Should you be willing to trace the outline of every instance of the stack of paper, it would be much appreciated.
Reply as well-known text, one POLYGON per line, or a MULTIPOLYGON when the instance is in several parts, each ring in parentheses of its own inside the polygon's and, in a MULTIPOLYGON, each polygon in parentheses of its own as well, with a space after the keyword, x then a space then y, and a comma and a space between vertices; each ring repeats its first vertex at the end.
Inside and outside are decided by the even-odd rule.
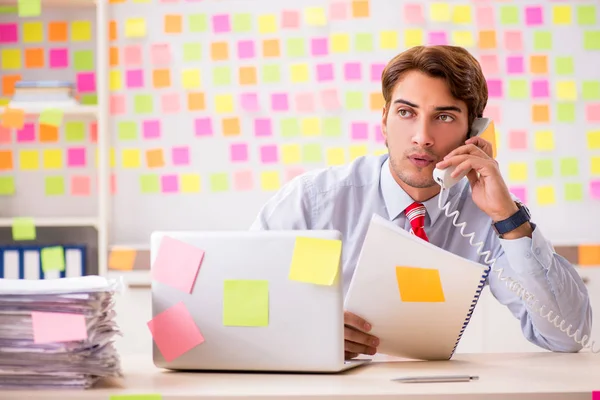
POLYGON ((114 296, 118 288, 118 283, 98 276, 45 280, 24 280, 0 279, 0 389, 34 388, 76 388, 89 388, 101 377, 121 377, 120 360, 113 343, 115 336, 120 333, 115 321, 114 296))

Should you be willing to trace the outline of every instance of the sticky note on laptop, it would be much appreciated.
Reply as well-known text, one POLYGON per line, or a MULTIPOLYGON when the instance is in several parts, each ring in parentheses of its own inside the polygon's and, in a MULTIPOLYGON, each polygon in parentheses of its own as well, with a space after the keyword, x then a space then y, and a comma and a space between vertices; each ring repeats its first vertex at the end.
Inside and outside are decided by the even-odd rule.
POLYGON ((87 339, 87 330, 85 316, 81 314, 38 312, 32 312, 31 314, 34 343, 38 344, 43 343, 53 343, 84 340, 87 339))
POLYGON ((396 276, 401 300, 404 302, 444 302, 445 300, 440 275, 437 269, 397 266, 396 269, 396 276))
POLYGON ((332 285, 335 279, 339 269, 342 245, 341 240, 304 237, 296 238, 289 274, 289 279, 297 281, 322 285, 332 285))
POLYGON ((228 326, 240 326, 253 327, 268 326, 269 316, 269 298, 268 281, 264 280, 225 280, 223 288, 223 325, 228 326))
POLYGON ((152 266, 152 279, 187 293, 191 293, 201 264, 204 257, 204 251, 194 246, 175 239, 168 236, 164 236, 160 243, 157 255, 152 266))

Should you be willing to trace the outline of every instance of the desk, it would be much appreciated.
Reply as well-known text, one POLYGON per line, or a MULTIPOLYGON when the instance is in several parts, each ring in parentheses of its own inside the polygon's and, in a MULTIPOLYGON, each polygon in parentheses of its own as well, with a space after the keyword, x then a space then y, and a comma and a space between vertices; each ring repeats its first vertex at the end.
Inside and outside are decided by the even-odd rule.
POLYGON ((600 389, 600 354, 517 353, 513 354, 461 354, 451 361, 441 362, 429 362, 382 360, 338 374, 326 375, 235 373, 182 373, 165 371, 155 368, 148 356, 123 358, 124 379, 99 384, 97 388, 85 391, 0 391, 0 400, 45 400, 49 399, 108 400, 111 394, 142 394, 161 393, 164 400, 181 400, 202 399, 206 400, 259 399, 288 399, 293 395, 293 400, 358 399, 382 399, 457 400, 487 399, 552 400, 591 400, 591 391, 600 389), (481 378, 477 381, 458 383, 405 384, 389 381, 393 378, 410 374, 474 374, 481 378))

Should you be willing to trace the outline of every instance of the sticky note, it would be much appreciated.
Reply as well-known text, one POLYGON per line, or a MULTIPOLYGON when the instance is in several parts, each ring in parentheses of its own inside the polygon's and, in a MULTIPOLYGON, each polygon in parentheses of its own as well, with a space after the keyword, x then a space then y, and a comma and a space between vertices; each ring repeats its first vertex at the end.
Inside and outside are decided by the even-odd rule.
POLYGON ((85 316, 81 314, 43 312, 31 312, 33 335, 34 344, 54 343, 86 340, 88 336, 85 316))
POLYGON ((198 174, 190 173, 184 173, 180 175, 180 186, 181 193, 196 193, 200 192, 200 177, 198 174))
POLYGON ((222 121, 222 129, 223 135, 227 136, 230 135, 239 135, 241 131, 240 122, 239 118, 234 117, 231 117, 227 118, 223 118, 222 121))
MULTIPOLYGON (((371 33, 356 33, 354 40, 354 48, 356 52, 372 52, 374 48, 373 45, 373 37, 371 33)), ((313 51, 313 55, 315 55, 314 53, 313 51)), ((327 47, 324 48, 327 49, 327 47)))
POLYGON ((353 18, 362 18, 369 17, 370 13, 369 6, 369 0, 352 0, 352 14, 353 18))
POLYGON ((290 117, 288 118, 282 118, 280 122, 280 132, 283 137, 297 137, 300 133, 300 126, 299 122, 297 118, 290 117))
POLYGON ((476 14, 477 26, 482 27, 489 27, 493 26, 496 22, 495 13, 495 9, 491 6, 487 6, 483 5, 481 6, 477 6, 476 10, 476 14))
POLYGON ((304 63, 300 64, 292 64, 290 67, 290 79, 292 83, 304 83, 309 81, 310 77, 309 69, 308 64, 304 63))
MULTIPOLYGON (((10 24, 0 24, 0 43, 18 43, 18 26, 15 22, 10 24)), ((25 26, 22 27, 25 28, 25 26)))
POLYGON ((165 93, 161 95, 161 107, 163 113, 178 113, 181 107, 179 93, 165 93))
POLYGON ((109 400, 162 400, 162 395, 160 394, 126 394, 124 395, 111 395, 109 396, 109 400))
POLYGON ((12 236, 13 240, 17 241, 28 240, 36 240, 36 228, 35 223, 33 218, 27 217, 16 217, 12 219, 12 236))
POLYGON ((232 113, 234 108, 233 101, 233 97, 228 94, 219 94, 215 96, 215 109, 217 113, 232 113))
POLYGON ((589 184, 590 195, 592 199, 599 200, 600 198, 600 180, 591 180, 589 184))
POLYGON ((213 68, 213 84, 216 86, 228 85, 231 84, 231 69, 227 66, 218 66, 213 68))
POLYGON ((541 186, 536 188, 536 196, 538 204, 543 205, 548 205, 555 204, 556 200, 554 188, 553 186, 541 186))
POLYGON ((59 196, 65 194, 65 185, 63 176, 45 176, 45 194, 48 196, 59 196))
POLYGON ((259 111, 260 107, 258 101, 258 95, 255 93, 242 93, 240 96, 240 105, 243 111, 254 112, 259 111))
POLYGON ((191 293, 204 256, 204 251, 194 246, 165 235, 161 240, 156 258, 152 266, 152 276, 154 280, 182 291, 186 293, 191 293))
POLYGON ((580 183, 565 183, 564 188, 564 197, 565 201, 571 202, 578 201, 583 201, 583 185, 580 183))
POLYGON ((330 37, 330 46, 332 53, 345 53, 349 52, 350 48, 350 38, 348 34, 344 33, 333 33, 330 37))
POLYGON ((596 16, 597 12, 596 6, 592 5, 578 5, 577 8, 577 23, 580 25, 595 25, 597 22, 596 16))
POLYGON ((87 72, 83 73, 78 73, 76 78, 77 82, 77 90, 81 93, 92 92, 96 92, 96 80, 95 76, 96 76, 94 72, 87 72))
POLYGON ((509 149, 518 150, 522 150, 527 148, 527 132, 520 130, 509 131, 509 143, 508 145, 509 149))
POLYGON ((0 171, 12 170, 13 168, 13 154, 11 150, 0 150, 0 171))
POLYGON ((140 88, 144 86, 144 81, 143 70, 139 69, 135 69, 137 70, 130 70, 126 71, 126 83, 128 88, 140 88))
POLYGON ((283 144, 281 147, 281 156, 283 163, 287 165, 292 164, 298 164, 301 160, 301 152, 299 144, 283 144))
POLYGON ((16 191, 15 182, 14 177, 10 176, 0 176, 0 196, 7 196, 14 195, 16 191))
POLYGON ((399 291, 402 302, 445 302, 445 298, 439 270, 431 268, 422 268, 402 266, 396 266, 396 277, 399 291))
POLYGON ((278 160, 278 150, 277 145, 264 145, 260 147, 260 158, 262 163, 276 163, 278 160))
POLYGON ((502 80, 496 79, 489 79, 487 80, 488 92, 490 97, 502 97, 503 93, 502 80))
POLYGON ((265 191, 275 191, 281 188, 281 183, 280 176, 278 171, 262 171, 260 175, 261 189, 265 191))
POLYGON ((161 183, 162 193, 177 193, 179 189, 179 187, 178 176, 174 174, 171 174, 167 175, 163 175, 161 178, 161 183))
POLYGON ((554 172, 554 165, 552 159, 539 159, 535 161, 536 177, 539 178, 548 178, 553 176, 554 172))
MULTIPOLYGON (((31 123, 25 123, 22 128, 17 130, 16 140, 18 143, 29 142, 34 142, 36 139, 36 133, 35 124, 31 123)), ((41 131, 41 127, 45 125, 39 125, 41 131)))
POLYGON ((225 280, 223 288, 223 325, 228 326, 238 326, 255 327, 268 326, 269 322, 269 289, 267 280, 225 280))
POLYGON ((134 100, 134 109, 136 113, 140 114, 153 113, 153 95, 144 95, 138 94, 140 95, 135 95, 134 100))
POLYGON ((506 65, 507 65, 506 69, 509 74, 519 74, 524 72, 524 61, 522 56, 509 56, 506 60, 506 65))
POLYGON ((138 38, 146 36, 146 20, 143 18, 128 18, 125 22, 125 36, 129 38, 138 38))
POLYGON ((593 131, 588 131, 587 134, 587 143, 588 149, 593 150, 600 149, 600 130, 597 130, 593 131))
POLYGON ((552 33, 549 31, 534 31, 534 50, 537 51, 552 50, 552 33))
MULTIPOLYGON (((39 43, 43 41, 44 33, 44 27, 42 22, 25 22, 22 24, 23 34, 23 43, 39 43)), ((16 23, 14 26, 16 27, 16 23)))
POLYGON ((554 5, 552 8, 552 20, 553 24, 560 25, 567 25, 572 23, 572 10, 571 6, 567 5, 554 5))
POLYGON ((62 149, 43 149, 43 169, 60 169, 63 167, 62 154, 62 149))
POLYGON ((204 338, 184 302, 181 301, 154 316, 147 324, 154 342, 164 359, 168 362, 172 361, 196 347, 204 342, 204 338))
POLYGON ((271 104, 273 111, 286 111, 289 109, 288 96, 286 93, 273 93, 271 96, 271 104))
POLYGON ((600 245, 594 244, 578 244, 578 259, 577 266, 600 266, 600 245))
POLYGON ((339 165, 343 165, 346 161, 346 154, 345 149, 339 147, 337 148, 328 148, 326 151, 326 156, 327 164, 330 166, 339 165))
POLYGON ((348 91, 345 95, 345 108, 348 110, 359 110, 364 108, 363 97, 363 93, 360 91, 348 91))
POLYGON ((567 56, 557 56, 555 59, 555 70, 556 74, 561 75, 570 75, 574 73, 574 62, 573 57, 567 56))
POLYGON ((53 246, 51 247, 46 247, 42 248, 40 256, 41 258, 42 269, 45 273, 51 271, 65 271, 65 259, 64 248, 61 246, 53 246))
MULTIPOLYGON (((523 51, 523 39, 522 32, 518 31, 506 31, 504 35, 505 48, 510 51, 523 51)), ((536 56, 531 56, 534 57, 536 56)))
POLYGON ((539 131, 535 133, 534 144, 534 148, 539 151, 550 151, 554 149, 554 142, 553 135, 552 131, 539 131))
POLYGON ((39 123, 57 127, 61 125, 63 120, 64 110, 56 108, 58 109, 46 109, 41 112, 39 120, 39 123))
POLYGON ((317 143, 308 143, 303 146, 302 151, 302 156, 303 162, 310 163, 316 163, 321 162, 323 157, 322 152, 321 144, 317 143))
POLYGON ((248 159, 248 147, 246 143, 232 143, 230 146, 230 158, 232 162, 246 162, 248 159))
POLYGON ((49 63, 51 68, 55 69, 64 68, 68 67, 69 63, 69 54, 68 49, 62 48, 49 49, 49 55, 50 61, 49 63))
POLYGON ((600 100, 600 80, 596 81, 590 81, 584 80, 582 83, 582 96, 583 100, 600 100))
POLYGON ((280 66, 276 64, 267 64, 262 66, 261 73, 261 80, 265 83, 278 83, 281 79, 280 66))
POLYGON ((498 56, 494 54, 489 55, 481 55, 479 60, 483 71, 485 75, 499 74, 498 56))
POLYGON ((76 42, 91 41, 91 25, 90 21, 80 20, 82 21, 73 21, 71 25, 71 41, 76 42))
POLYGON ((538 6, 529 6, 525 8, 525 17, 527 26, 534 26, 543 24, 543 12, 542 7, 538 6))
POLYGON ((158 175, 154 174, 144 174, 140 176, 140 189, 141 193, 146 194, 160 193, 160 183, 158 175))
POLYGON ((600 156, 593 156, 592 158, 591 156, 590 167, 590 173, 593 175, 600 175, 600 156))
POLYGON ((265 15, 259 15, 257 19, 259 33, 264 34, 268 34, 277 32, 277 20, 275 15, 271 14, 267 14, 265 15))
POLYGON ((201 78, 199 69, 183 69, 181 72, 181 79, 183 88, 188 89, 194 89, 200 87, 201 83, 201 78))
POLYGON ((230 19, 228 14, 217 14, 212 16, 213 30, 214 33, 226 33, 231 31, 231 26, 230 19))
POLYGON ((76 196, 90 196, 90 189, 91 185, 89 176, 71 176, 71 195, 76 196))
POLYGON ((177 147, 173 147, 171 152, 173 165, 188 165, 190 161, 189 151, 189 147, 187 146, 175 146, 177 147))
POLYGON ((301 122, 301 131, 304 136, 313 136, 321 134, 321 125, 319 117, 309 117, 307 118, 303 118, 301 122))
POLYGON ((446 22, 450 21, 451 15, 450 5, 448 3, 440 2, 434 2, 430 4, 430 17, 431 21, 436 22, 446 22))
POLYGON ((509 98, 514 99, 526 99, 529 95, 528 85, 527 80, 523 79, 509 79, 508 84, 508 94, 509 98))
MULTIPOLYGON (((410 47, 423 45, 423 29, 405 29, 404 32, 405 41, 404 42, 405 47, 410 47)), ((467 45, 472 46, 473 41, 471 36, 469 32, 468 34, 460 34, 458 37, 460 41, 464 41, 467 45)))
POLYGON ((73 55, 74 59, 74 67, 76 71, 91 71, 95 69, 94 62, 94 53, 90 50, 77 50, 79 51, 74 51, 73 55))
POLYGON ((297 237, 295 242, 289 274, 289 279, 296 281, 321 285, 332 285, 337 275, 340 265, 341 249, 342 241, 328 239, 305 237, 297 237))
POLYGON ((210 118, 197 118, 194 123, 195 131, 195 135, 198 136, 209 136, 213 134, 212 122, 210 118))
POLYGON ((326 25, 326 16, 325 11, 323 7, 314 6, 312 7, 306 7, 304 10, 304 20, 307 25, 316 26, 322 26, 326 25))
POLYGON ((19 155, 20 169, 23 170, 35 170, 39 169, 39 154, 37 150, 27 150, 23 149, 19 151, 19 155))
POLYGON ((2 114, 1 124, 3 127, 15 129, 20 129, 24 127, 25 114, 24 110, 18 109, 14 109, 6 106, 2 114))
POLYGON ((367 155, 368 151, 368 149, 366 145, 351 145, 349 149, 349 154, 350 160, 354 160, 359 157, 361 157, 367 155))
POLYGON ((300 93, 296 94, 295 98, 296 108, 298 112, 307 113, 311 113, 315 111, 314 103, 315 103, 313 94, 309 92, 305 93, 300 93))
POLYGON ((472 22, 471 13, 472 15, 471 5, 454 5, 452 12, 452 22, 455 24, 469 24, 472 22))
POLYGON ((327 64, 317 64, 316 68, 317 70, 317 81, 319 82, 328 81, 332 81, 334 78, 334 73, 333 64, 329 63, 325 63, 327 64))
POLYGON ((397 49, 398 47, 398 35, 396 31, 382 31, 380 32, 379 41, 379 47, 382 49, 397 49))
POLYGON ((504 5, 500 7, 500 21, 502 25, 514 25, 519 23, 519 8, 516 6, 512 6, 504 5))
POLYGON ((272 134, 272 124, 270 119, 266 118, 258 118, 254 120, 254 128, 255 136, 260 137, 267 136, 271 136, 272 134))
POLYGON ((223 192, 229 190, 229 179, 227 173, 214 173, 210 175, 210 187, 212 192, 223 192))
POLYGON ((150 168, 155 168, 162 167, 165 165, 163 152, 164 151, 160 148, 156 149, 150 149, 146 150, 146 158, 147 166, 150 168))
POLYGON ((208 19, 206 14, 188 14, 188 26, 189 32, 194 33, 200 33, 208 31, 208 19))
POLYGON ((579 174, 578 159, 575 157, 567 157, 561 159, 560 163, 560 167, 561 175, 567 177, 580 175, 579 174))
POLYGON ((515 182, 526 181, 528 176, 527 169, 527 163, 521 162, 511 162, 508 166, 508 173, 510 181, 515 182))
POLYGON ((364 140, 368 139, 368 124, 365 122, 353 122, 351 125, 351 138, 354 140, 364 140))
POLYGON ((420 24, 424 22, 423 10, 421 4, 409 4, 404 4, 404 19, 406 23, 413 24, 420 24))
POLYGON ((342 123, 341 118, 337 117, 324 117, 322 124, 323 135, 329 137, 340 137, 342 134, 342 123))
POLYGON ((428 44, 433 45, 446 45, 448 44, 448 40, 446 32, 442 31, 432 31, 428 33, 428 44))
POLYGON ((545 104, 536 104, 532 105, 532 121, 536 123, 542 123, 549 122, 550 120, 550 115, 549 106, 545 104))
POLYGON ((122 168, 139 168, 141 165, 141 158, 139 149, 129 149, 127 148, 122 150, 121 154, 122 156, 122 168))
POLYGON ((234 13, 231 22, 233 31, 237 33, 241 33, 248 32, 252 31, 252 15, 248 13, 234 13))
POLYGON ((253 175, 251 170, 243 170, 241 171, 235 171, 233 177, 234 183, 234 187, 236 191, 247 191, 252 190, 253 186, 253 175))
POLYGON ((493 49, 497 47, 496 32, 494 31, 480 31, 479 34, 479 48, 484 49, 493 49))
POLYGON ((575 81, 571 80, 565 81, 567 80, 559 80, 556 84, 556 88, 557 98, 560 100, 569 100, 573 101, 577 99, 577 90, 575 81))
POLYGON ((548 80, 533 80, 531 85, 531 92, 533 97, 536 98, 545 97, 549 97, 549 85, 548 80))
POLYGON ((40 16, 41 12, 41 0, 17 0, 18 13, 19 17, 31 17, 40 16))

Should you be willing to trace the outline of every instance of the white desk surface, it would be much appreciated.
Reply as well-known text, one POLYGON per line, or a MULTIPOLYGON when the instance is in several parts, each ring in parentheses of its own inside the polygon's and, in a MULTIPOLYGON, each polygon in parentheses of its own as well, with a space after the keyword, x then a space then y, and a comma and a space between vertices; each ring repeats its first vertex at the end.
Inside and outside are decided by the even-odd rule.
POLYGON ((0 400, 70 399, 93 400, 109 400, 111 395, 122 394, 161 394, 163 400, 210 399, 214 400, 249 399, 289 399, 292 395, 294 400, 337 399, 365 399, 382 398, 431 400, 488 399, 590 400, 592 391, 600 389, 600 354, 584 353, 575 354, 537 353, 491 354, 457 354, 451 361, 439 362, 424 362, 384 359, 342 373, 325 375, 313 374, 215 373, 198 372, 186 373, 164 371, 155 367, 148 356, 130 357, 122 359, 125 378, 99 384, 96 388, 84 391, 0 391, 0 400), (396 377, 421 374, 470 374, 479 376, 479 380, 462 383, 399 383, 390 381, 396 377))

